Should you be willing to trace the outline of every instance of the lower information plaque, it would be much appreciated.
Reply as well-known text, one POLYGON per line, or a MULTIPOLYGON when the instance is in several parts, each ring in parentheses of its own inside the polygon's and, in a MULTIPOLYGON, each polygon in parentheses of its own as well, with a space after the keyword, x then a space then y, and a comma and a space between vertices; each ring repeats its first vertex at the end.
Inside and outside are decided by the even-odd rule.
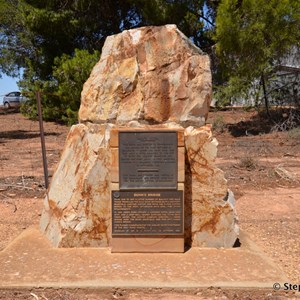
POLYGON ((152 190, 147 192, 141 191, 112 191, 112 235, 178 235, 183 234, 183 191, 172 191, 152 190))

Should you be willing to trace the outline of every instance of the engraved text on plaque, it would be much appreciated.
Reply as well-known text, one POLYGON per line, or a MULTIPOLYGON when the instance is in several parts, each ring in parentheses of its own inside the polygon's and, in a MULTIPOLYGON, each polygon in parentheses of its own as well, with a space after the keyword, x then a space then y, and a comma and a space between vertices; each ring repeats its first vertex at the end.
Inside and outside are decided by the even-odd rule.
POLYGON ((183 191, 170 191, 154 190, 150 192, 138 191, 112 191, 112 221, 112 235, 174 235, 183 234, 183 191))
POLYGON ((178 162, 177 155, 177 132, 165 132, 151 131, 145 132, 141 131, 133 132, 127 131, 129 132, 119 132, 119 175, 120 189, 177 189, 177 184, 178 162))

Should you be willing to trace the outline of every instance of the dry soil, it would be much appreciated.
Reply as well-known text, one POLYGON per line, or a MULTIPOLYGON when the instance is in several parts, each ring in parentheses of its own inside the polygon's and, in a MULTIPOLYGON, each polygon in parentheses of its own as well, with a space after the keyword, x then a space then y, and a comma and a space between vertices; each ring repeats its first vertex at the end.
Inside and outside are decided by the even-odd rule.
MULTIPOLYGON (((300 204, 300 134, 291 136, 288 132, 271 132, 271 124, 255 111, 231 110, 231 111, 210 112, 208 123, 213 124, 214 134, 219 142, 217 164, 225 173, 230 188, 235 194, 240 227, 250 235, 252 239, 287 275, 291 283, 300 285, 300 204)), ((0 251, 4 249, 13 239, 29 226, 38 224, 42 208, 42 200, 45 192, 39 130, 39 123, 27 119, 17 112, 0 112, 0 251)), ((0 299, 132 299, 175 299, 287 299, 298 299, 297 295, 289 295, 262 290, 243 290, 237 289, 225 290, 213 288, 204 290, 177 291, 171 290, 138 290, 126 291, 118 289, 105 291, 87 290, 38 289, 32 290, 0 290, 0 299)), ((69 128, 56 123, 46 122, 44 125, 50 181, 60 157, 69 128)))

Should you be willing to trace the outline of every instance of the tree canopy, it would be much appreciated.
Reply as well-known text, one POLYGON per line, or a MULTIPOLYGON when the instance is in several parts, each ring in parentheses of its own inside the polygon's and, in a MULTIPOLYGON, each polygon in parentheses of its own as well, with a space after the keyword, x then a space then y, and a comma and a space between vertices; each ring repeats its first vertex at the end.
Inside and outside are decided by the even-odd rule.
MULTIPOLYGON (((196 44, 211 56, 213 63, 213 75, 214 83, 218 84, 223 95, 236 96, 248 89, 255 79, 268 77, 278 65, 278 61, 292 49, 299 50, 300 32, 300 0, 151 0, 0 0, 0 74, 16 75, 21 67, 24 71, 21 86, 26 91, 41 89, 49 96, 42 97, 49 119, 68 119, 79 107, 82 84, 87 78, 92 66, 99 58, 104 41, 107 36, 132 28, 148 25, 174 24, 196 44), (75 64, 85 66, 84 70, 72 79, 72 72, 79 72, 75 64), (69 90, 70 79, 72 86, 76 85, 76 89, 69 90)), ((31 115, 35 114, 34 104, 26 111, 31 115)))
POLYGON ((27 67, 30 59, 30 64, 41 79, 47 79, 51 76, 54 59, 64 54, 73 55, 76 49, 84 49, 92 52, 96 50, 100 51, 106 37, 126 29, 147 25, 158 25, 170 23, 176 24, 187 36, 192 37, 196 44, 203 47, 213 43, 210 36, 206 34, 205 22, 210 21, 213 25, 213 5, 209 6, 210 1, 200 0, 182 0, 178 1, 158 0, 151 1, 143 0, 48 0, 41 1, 36 0, 0 0, 0 71, 12 76, 18 67, 27 67), (204 5, 206 8, 204 13, 204 5))
MULTIPOLYGON (((69 96, 70 105, 68 111, 78 109, 80 101, 80 91, 82 87, 82 78, 76 83, 80 86, 77 91, 77 95, 70 96, 67 86, 69 82, 68 76, 61 76, 61 72, 68 72, 66 68, 67 64, 66 58, 71 60, 83 50, 87 51, 85 55, 91 55, 95 60, 95 51, 100 51, 107 36, 117 33, 123 30, 148 25, 160 25, 170 23, 175 24, 199 46, 206 50, 214 43, 212 39, 212 29, 214 25, 216 1, 210 0, 110 0, 0 0, 0 72, 12 76, 17 74, 20 68, 24 69, 21 87, 26 90, 33 90, 41 87, 48 95, 55 93, 55 97, 47 97, 47 104, 43 98, 44 106, 53 106, 51 115, 47 113, 50 119, 55 117, 52 112, 56 112, 58 118, 67 117, 67 108, 64 108, 69 96), (74 103, 74 97, 77 99, 74 103)), ((85 71, 86 80, 92 67, 89 63, 85 71)), ((34 115, 35 111, 33 105, 27 112, 34 115)), ((78 64, 82 56, 78 56, 76 60, 78 64)))
POLYGON ((230 96, 234 95, 239 96, 239 92, 247 89, 253 84, 254 80, 272 74, 280 64, 280 60, 288 54, 292 48, 299 49, 300 43, 300 2, 296 0, 224 0, 220 3, 217 13, 215 38, 216 42, 216 51, 221 64, 221 84, 226 83, 225 92, 230 96))

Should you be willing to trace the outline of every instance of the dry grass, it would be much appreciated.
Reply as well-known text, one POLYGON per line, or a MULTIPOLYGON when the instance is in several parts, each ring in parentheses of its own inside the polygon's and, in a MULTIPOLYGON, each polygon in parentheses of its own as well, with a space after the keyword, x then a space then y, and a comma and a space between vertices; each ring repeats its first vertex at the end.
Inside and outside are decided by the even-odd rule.
POLYGON ((225 131, 226 125, 222 116, 218 116, 213 120, 212 127, 213 131, 220 132, 218 133, 223 133, 225 131))
POLYGON ((252 170, 256 169, 258 165, 257 161, 255 161, 257 160, 251 157, 245 157, 240 159, 239 167, 243 169, 252 170))
POLYGON ((279 165, 274 168, 274 172, 279 178, 292 182, 299 182, 299 181, 296 175, 289 171, 284 168, 283 166, 279 165))

